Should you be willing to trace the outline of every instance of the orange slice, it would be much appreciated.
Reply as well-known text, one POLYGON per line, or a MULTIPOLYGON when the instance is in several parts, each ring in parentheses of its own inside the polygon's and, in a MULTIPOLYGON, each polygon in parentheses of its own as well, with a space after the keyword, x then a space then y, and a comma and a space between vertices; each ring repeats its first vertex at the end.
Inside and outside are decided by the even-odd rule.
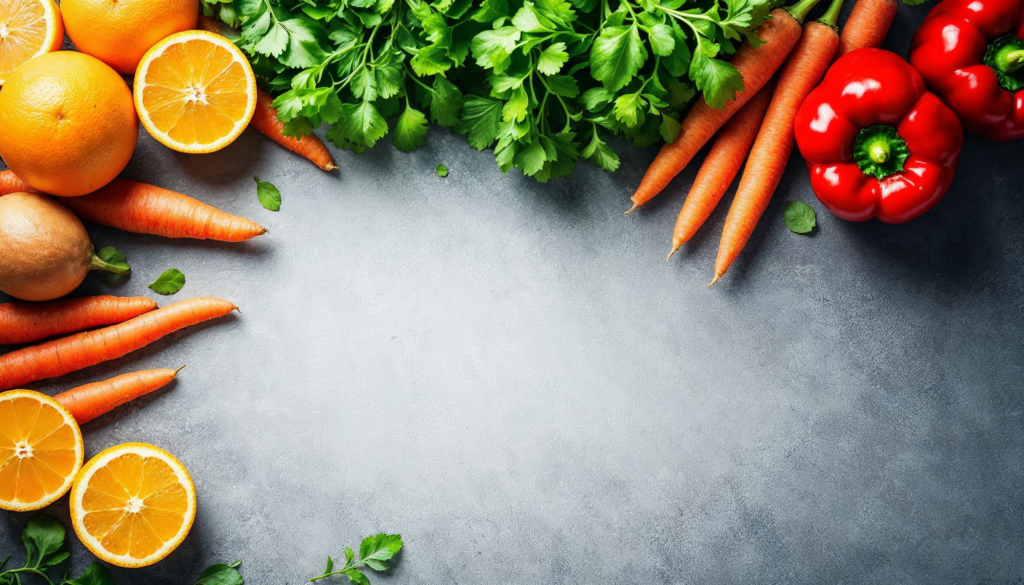
POLYGON ((82 436, 76 421, 64 407, 46 395, 27 390, 15 390, 0 394, 0 508, 15 511, 28 511, 43 508, 64 495, 70 488, 82 464, 84 452, 82 436))
POLYGON ((151 565, 164 558, 184 540, 192 525, 196 510, 196 497, 194 485, 185 467, 171 454, 159 448, 141 443, 129 443, 112 447, 98 454, 85 465, 75 479, 70 498, 71 518, 75 532, 86 547, 98 558, 120 567, 135 568, 151 565))
POLYGON ((203 31, 186 31, 169 36, 152 47, 144 56, 137 69, 134 84, 134 99, 140 119, 150 134, 163 144, 177 151, 189 153, 209 153, 225 147, 237 138, 249 123, 255 110, 257 95, 255 77, 246 56, 232 43, 222 36, 203 31))
POLYGON ((64 28, 59 8, 53 0, 0 0, 0 86, 4 83, 9 74, 20 65, 32 58, 61 48, 64 38, 64 28))

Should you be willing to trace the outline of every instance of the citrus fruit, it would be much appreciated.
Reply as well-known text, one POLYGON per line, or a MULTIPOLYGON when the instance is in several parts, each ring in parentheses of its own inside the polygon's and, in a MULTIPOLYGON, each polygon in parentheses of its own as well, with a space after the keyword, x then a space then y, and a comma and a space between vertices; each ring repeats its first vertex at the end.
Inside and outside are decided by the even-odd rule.
POLYGON ((37 57, 25 63, 9 76, 0 93, 0 155, 14 174, 38 191, 61 196, 77 196, 92 192, 107 184, 124 169, 132 155, 138 139, 138 122, 129 87, 116 72, 96 58, 78 52, 58 51, 37 57))
POLYGON ((79 50, 98 58, 122 74, 133 75, 145 52, 163 38, 175 33, 196 28, 199 12, 199 0, 62 0, 61 9, 68 35, 79 50))
POLYGON ((249 123, 255 110, 257 95, 255 78, 248 60, 236 46, 224 37, 206 31, 187 31, 170 36, 158 43, 141 59, 134 83, 135 105, 142 123, 154 138, 174 150, 189 153, 206 153, 218 150, 233 142, 249 123))
POLYGON ((64 495, 70 487, 82 465, 84 452, 82 436, 76 421, 64 407, 48 396, 30 390, 14 390, 0 394, 0 508, 15 511, 28 511, 43 508, 64 495))
POLYGON ((64 38, 64 28, 60 11, 54 0, 0 0, 0 86, 18 66, 34 57, 60 49, 64 38))
POLYGON ((159 448, 144 443, 128 443, 106 449, 87 462, 75 479, 70 498, 71 518, 75 532, 86 547, 98 558, 120 567, 135 568, 151 565, 164 558, 182 542, 191 528, 196 513, 196 497, 194 485, 185 467, 171 454, 159 448))

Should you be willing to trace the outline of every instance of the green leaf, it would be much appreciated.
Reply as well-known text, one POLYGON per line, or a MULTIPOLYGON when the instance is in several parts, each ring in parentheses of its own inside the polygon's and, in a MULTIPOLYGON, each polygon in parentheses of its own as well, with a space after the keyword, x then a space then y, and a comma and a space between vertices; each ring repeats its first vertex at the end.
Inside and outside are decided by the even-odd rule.
POLYGON ((255 177, 257 188, 257 196, 259 201, 264 208, 271 211, 279 211, 281 204, 281 194, 276 186, 268 182, 264 182, 255 177))
POLYGON ((459 134, 468 134, 468 140, 470 145, 478 150, 482 150, 491 146, 497 138, 501 122, 502 102, 491 99, 473 96, 469 96, 465 101, 462 110, 462 119, 454 126, 454 131, 459 134))
POLYGON ((579 90, 575 78, 565 75, 553 75, 546 80, 547 85, 554 94, 564 97, 571 98, 576 98, 579 94, 579 90))
POLYGON ((345 550, 346 561, 345 566, 351 565, 354 558, 354 551, 350 547, 346 547, 345 550))
POLYGON ((522 35, 517 28, 509 26, 493 30, 483 31, 474 38, 471 44, 471 49, 478 65, 485 69, 494 69, 494 73, 501 73, 508 67, 510 55, 522 35))
POLYGON ((377 84, 376 77, 373 70, 364 66, 356 70, 352 77, 350 86, 353 94, 356 98, 365 101, 373 101, 377 99, 377 84))
POLYGON ((363 102, 359 104, 344 104, 342 119, 332 127, 332 131, 340 128, 341 137, 358 147, 371 147, 388 132, 387 123, 373 104, 369 102, 363 102))
POLYGON ((786 204, 784 211, 784 221, 788 228, 793 232, 799 234, 806 234, 811 232, 816 225, 816 213, 814 209, 808 205, 801 202, 792 201, 786 204))
POLYGON ((652 46, 652 50, 656 55, 663 56, 671 55, 675 48, 676 38, 671 27, 662 23, 653 26, 650 30, 648 35, 652 46))
POLYGON ((529 98, 525 88, 520 86, 513 89, 502 110, 502 119, 506 121, 515 120, 520 122, 524 120, 529 111, 529 98))
POLYGON ((234 563, 230 565, 224 564, 216 564, 209 567, 204 570, 194 585, 243 585, 244 580, 240 573, 237 569, 238 563, 234 563))
POLYGON ((131 269, 131 268, 127 261, 125 254, 113 246, 108 246, 100 249, 96 254, 102 261, 116 268, 120 272, 126 272, 131 269))
POLYGON ((552 44, 542 51, 538 58, 536 65, 537 70, 541 73, 549 76, 557 74, 568 60, 569 56, 566 50, 566 45, 560 41, 552 44))
POLYGON ((594 112, 598 112, 607 104, 614 100, 616 96, 614 92, 608 90, 603 87, 596 87, 588 90, 581 96, 580 101, 588 111, 594 112))
POLYGON ((392 535, 381 533, 374 536, 368 536, 361 542, 359 551, 360 559, 368 564, 372 562, 379 566, 374 568, 377 571, 386 570, 388 562, 401 550, 403 543, 400 535, 396 534, 392 535))
MULTIPOLYGON (((289 37, 287 29, 280 23, 274 22, 265 35, 262 35, 259 41, 254 45, 253 50, 260 54, 279 58, 288 46, 289 37)), ((266 17, 268 25, 270 24, 269 11, 266 17)))
POLYGON ((154 282, 147 286, 159 294, 164 295, 172 295, 178 292, 185 284, 185 278, 184 274, 174 267, 162 273, 154 282))
POLYGON ((68 556, 57 551, 64 545, 65 529, 52 517, 41 514, 32 517, 29 521, 21 536, 22 540, 27 552, 26 566, 31 566, 37 568, 44 568, 58 563, 68 556))
POLYGON ((642 43, 637 26, 617 26, 605 28, 594 42, 590 53, 593 78, 601 82, 608 91, 617 91, 630 82, 644 63, 648 54, 642 43))
POLYGON ((370 585, 370 582, 364 574, 358 570, 353 568, 349 568, 342 571, 345 576, 349 578, 350 582, 354 585, 370 585))
POLYGON ((438 164, 435 169, 435 171, 438 176, 443 178, 448 176, 450 170, 446 166, 442 164, 438 164))
POLYGON ((410 152, 423 144, 428 131, 426 118, 423 113, 407 105, 401 116, 397 120, 392 135, 392 142, 397 149, 404 152, 410 152))
MULTIPOLYGON (((93 561, 82 575, 75 579, 71 580, 65 580, 62 585, 116 585, 116 579, 110 570, 106 567, 93 561)), ((242 585, 240 580, 237 585, 242 585)), ((226 583, 222 585, 233 585, 226 583)))
POLYGON ((716 109, 722 109, 728 101, 735 99, 737 93, 744 88, 742 76, 738 70, 731 64, 711 57, 717 54, 718 48, 708 41, 701 39, 691 61, 690 74, 698 90, 702 91, 707 104, 716 109))
POLYGON ((643 109, 646 105, 644 98, 638 93, 621 95, 616 99, 613 111, 617 120, 629 127, 642 123, 645 119, 643 109))
POLYGON ((613 172, 619 167, 620 161, 618 155, 605 143, 600 138, 595 130, 589 143, 580 153, 583 158, 609 172, 613 172))
POLYGON ((669 144, 673 143, 678 137, 681 130, 681 123, 669 114, 663 114, 661 123, 659 127, 659 132, 665 142, 669 144))
POLYGON ((454 62, 447 56, 448 48, 443 45, 431 45, 418 50, 410 62, 410 64, 417 75, 422 77, 431 75, 442 74, 453 66, 454 62))
POLYGON ((439 125, 447 127, 454 126, 459 120, 459 113, 462 108, 463 96, 457 87, 446 79, 440 76, 436 76, 434 82, 430 105, 431 118, 439 125))
POLYGON ((309 67, 320 64, 327 56, 320 47, 318 36, 325 36, 322 28, 316 21, 305 19, 292 19, 281 22, 280 25, 286 29, 288 34, 288 42, 287 47, 280 57, 280 61, 288 67, 299 68, 309 67))

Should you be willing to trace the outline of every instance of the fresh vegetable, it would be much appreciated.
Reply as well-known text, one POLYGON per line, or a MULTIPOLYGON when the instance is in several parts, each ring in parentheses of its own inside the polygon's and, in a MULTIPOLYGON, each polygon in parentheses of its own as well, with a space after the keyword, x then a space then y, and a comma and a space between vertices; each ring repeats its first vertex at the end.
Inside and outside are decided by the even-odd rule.
POLYGON ((166 295, 172 295, 178 292, 185 284, 186 280, 184 274, 174 267, 164 272, 153 282, 147 286, 159 294, 166 295))
POLYGON ((28 193, 18 193, 0 197, 0 290, 18 299, 32 301, 47 301, 66 295, 80 285, 90 270, 99 269, 116 273, 128 271, 127 265, 118 265, 103 260, 96 254, 83 225, 69 210, 44 195, 28 193))
POLYGON ((83 440, 78 424, 66 409, 49 396, 30 390, 14 390, 0 394, 0 453, 3 457, 0 467, 0 509, 22 512, 40 509, 53 503, 69 490, 82 464, 84 452, 83 440))
POLYGON ((828 69, 838 45, 838 34, 834 26, 843 0, 834 0, 820 20, 806 24, 800 40, 781 71, 772 99, 746 165, 736 194, 726 219, 715 267, 715 275, 709 286, 718 281, 724 274, 748 241, 780 181, 794 145, 793 128, 797 112, 804 100, 828 69))
POLYGON ((336 568, 332 558, 328 557, 326 568, 321 575, 311 578, 312 583, 336 575, 345 575, 354 585, 369 585, 369 580, 359 568, 364 565, 376 571, 384 571, 389 569, 394 556, 401 550, 403 543, 400 534, 392 535, 381 533, 374 536, 368 536, 362 540, 359 551, 360 561, 354 561, 355 553, 351 548, 345 547, 346 562, 342 568, 336 568))
POLYGON ((13 302, 0 304, 0 345, 9 345, 29 343, 57 335, 61 335, 96 327, 120 323, 156 309, 158 304, 144 297, 93 296, 89 297, 38 303, 13 302))
POLYGON ((812 187, 819 200, 838 217, 851 221, 864 221, 873 217, 888 223, 902 223, 919 216, 937 203, 951 186, 963 140, 963 132, 955 114, 933 94, 927 91, 921 75, 898 55, 878 49, 864 49, 846 55, 834 64, 819 87, 810 94, 799 111, 795 126, 797 144, 809 167, 812 187))
POLYGON ((799 234, 806 234, 811 232, 816 225, 816 211, 810 206, 801 202, 793 201, 787 203, 784 210, 784 221, 787 227, 793 232, 799 234))
POLYGON ((667 140, 645 174, 637 190, 632 197, 632 210, 644 204, 662 191, 675 176, 685 168, 697 153, 717 131, 765 85, 782 65, 801 37, 801 22, 818 0, 802 0, 788 9, 776 9, 772 11, 772 18, 758 29, 757 34, 761 41, 755 43, 747 42, 736 54, 731 63, 741 74, 745 87, 721 107, 715 109, 706 100, 698 100, 683 121, 680 133, 674 141, 667 140))
POLYGON ((330 153, 321 141, 313 133, 297 138, 284 135, 285 124, 278 119, 278 111, 272 106, 273 100, 264 90, 258 89, 256 108, 250 125, 282 146, 312 162, 324 171, 332 171, 338 169, 330 153))
POLYGON ((6 80, 0 93, 0 157, 15 174, 38 191, 63 197, 78 196, 93 192, 111 181, 125 168, 135 149, 138 137, 138 121, 130 90, 119 74, 96 58, 74 51, 55 51, 32 59, 16 69, 6 80))
POLYGON ((10 170, 0 171, 0 196, 7 195, 12 193, 27 192, 32 192, 33 190, 29 185, 20 179, 10 170))
POLYGON ((435 169, 437 175, 442 178, 447 177, 449 173, 449 169, 443 164, 438 164, 435 169))
POLYGON ((137 398, 152 392, 165 386, 175 379, 181 368, 176 370, 168 369, 147 370, 121 375, 104 381, 92 383, 77 387, 54 396, 54 399, 66 408, 80 425, 90 421, 111 411, 115 408, 137 398))
POLYGON ((712 0, 708 2, 625 0, 615 3, 580 0, 422 2, 311 0, 301 3, 278 0, 240 0, 231 4, 206 0, 203 11, 242 23, 240 44, 271 94, 287 136, 302 136, 324 123, 330 124, 326 137, 339 147, 361 152, 389 134, 387 119, 396 116, 390 130, 393 144, 402 151, 418 148, 426 137, 428 120, 467 135, 471 145, 480 150, 492 147, 502 171, 515 167, 540 181, 570 173, 579 157, 612 171, 618 166, 618 157, 606 142, 607 135, 626 137, 643 146, 674 138, 679 129, 678 116, 697 88, 708 103, 722 105, 744 87, 740 72, 724 60, 767 16, 770 0, 712 0))
POLYGON ((145 314, 120 324, 93 331, 80 333, 36 346, 20 349, 0 356, 0 388, 12 388, 36 381, 59 376, 120 357, 146 346, 175 331, 226 315, 238 308, 230 302, 214 298, 192 298, 145 314))
POLYGON ((134 233, 149 234, 170 238, 209 239, 230 242, 244 241, 265 233, 265 228, 245 218, 229 214, 189 196, 151 185, 125 179, 114 179, 110 184, 91 194, 80 197, 63 199, 61 202, 79 217, 84 220, 134 233))
POLYGON ((258 177, 254 177, 257 187, 257 197, 262 206, 266 209, 272 211, 278 211, 281 206, 281 194, 276 186, 268 182, 260 181, 258 177))
POLYGON ((733 181, 750 151, 771 99, 775 84, 770 81, 724 126, 700 168, 678 217, 673 236, 672 247, 667 259, 671 257, 681 246, 691 238, 711 214, 733 181))
POLYGON ((1024 2, 1017 0, 943 0, 932 9, 911 42, 910 62, 920 72, 928 86, 957 114, 966 131, 994 141, 1009 141, 1024 137, 1024 2))
POLYGON ((47 585, 115 585, 116 581, 110 570, 94 561, 82 575, 70 580, 66 570, 62 572, 64 576, 59 579, 50 578, 50 573, 69 558, 68 551, 62 551, 66 533, 64 528, 50 516, 39 514, 30 519, 22 533, 21 539, 26 551, 26 559, 24 567, 2 570, 9 558, 0 563, 0 585, 21 585, 23 577, 31 575, 47 585))
POLYGON ((76 534, 84 546, 99 559, 119 567, 138 568, 149 566, 164 558, 183 542, 194 521, 196 509, 196 493, 194 484, 185 466, 169 452, 149 444, 128 443, 111 447, 99 453, 84 465, 76 478, 70 494, 71 521, 76 534))
MULTIPOLYGON (((835 58, 837 59, 854 50, 865 48, 880 48, 897 13, 900 0, 857 0, 851 12, 843 26, 835 58)), ((907 4, 916 4, 923 0, 913 0, 907 4)))

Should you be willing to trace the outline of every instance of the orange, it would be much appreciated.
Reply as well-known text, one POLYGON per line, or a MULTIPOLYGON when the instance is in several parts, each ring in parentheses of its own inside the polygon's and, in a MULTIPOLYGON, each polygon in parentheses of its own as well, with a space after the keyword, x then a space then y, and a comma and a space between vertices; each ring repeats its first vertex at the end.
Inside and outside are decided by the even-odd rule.
POLYGON ((120 567, 135 568, 151 565, 165 557, 183 541, 192 526, 196 510, 196 498, 194 485, 185 467, 171 454, 159 448, 144 443, 129 443, 112 447, 98 454, 83 467, 75 480, 70 499, 71 519, 76 533, 85 546, 98 558, 120 567))
POLYGON ((59 8, 53 0, 0 0, 0 86, 10 74, 20 65, 34 57, 60 49, 64 38, 64 28, 59 8))
POLYGON ((68 35, 78 50, 96 57, 123 74, 133 75, 143 55, 156 43, 171 34, 196 28, 199 14, 199 0, 62 0, 61 8, 68 35))
POLYGON ((145 56, 139 66, 134 83, 135 105, 142 123, 153 137, 172 149, 188 153, 206 153, 221 149, 236 139, 250 122, 256 107, 256 82, 251 66, 243 53, 232 43, 222 36, 203 31, 188 31, 173 35, 156 44, 145 56))
POLYGON ((84 451, 81 432, 74 418, 65 408, 48 396, 30 390, 14 390, 0 394, 0 508, 15 511, 30 511, 45 507, 65 494, 70 488, 82 464, 84 451))
POLYGON ((90 193, 107 184, 123 170, 132 155, 138 139, 138 122, 130 89, 116 72, 96 58, 77 52, 59 51, 45 54, 25 63, 9 76, 0 94, 0 155, 14 173, 36 190, 58 196, 76 196, 90 193))

